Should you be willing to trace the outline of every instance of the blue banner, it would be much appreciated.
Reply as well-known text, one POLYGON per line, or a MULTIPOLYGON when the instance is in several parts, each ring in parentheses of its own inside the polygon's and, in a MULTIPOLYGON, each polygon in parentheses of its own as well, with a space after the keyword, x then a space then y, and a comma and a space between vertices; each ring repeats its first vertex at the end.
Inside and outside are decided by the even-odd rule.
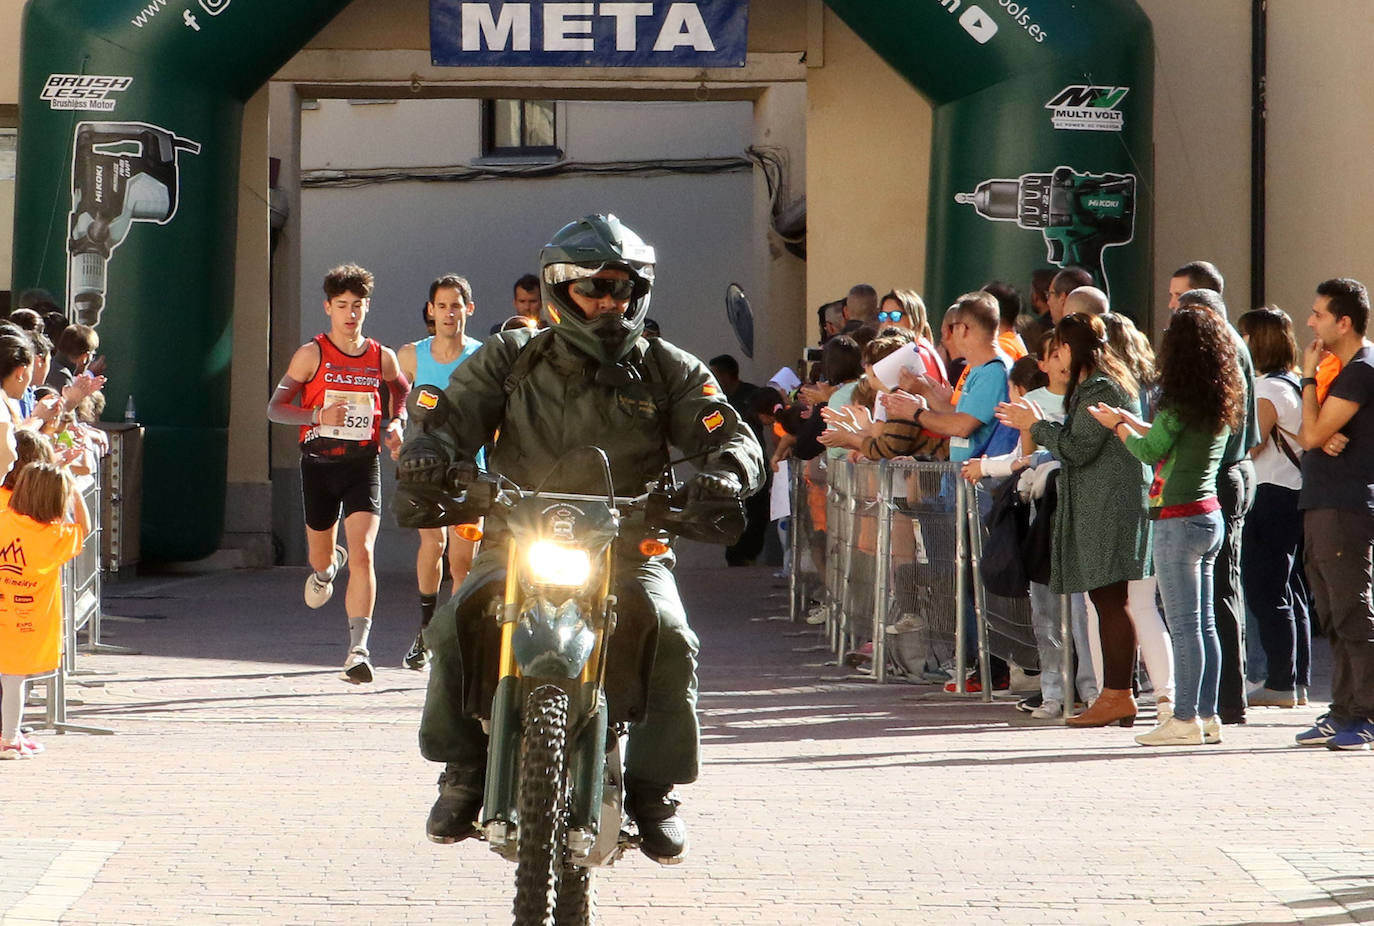
POLYGON ((748 0, 719 0, 628 2, 471 2, 467 0, 430 0, 431 62, 438 66, 531 67, 744 67, 747 48, 748 0))

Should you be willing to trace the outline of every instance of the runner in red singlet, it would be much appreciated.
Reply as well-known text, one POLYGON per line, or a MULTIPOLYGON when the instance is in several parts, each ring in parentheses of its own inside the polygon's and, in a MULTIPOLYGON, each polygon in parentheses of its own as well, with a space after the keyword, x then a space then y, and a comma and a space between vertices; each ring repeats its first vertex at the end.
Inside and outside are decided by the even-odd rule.
POLYGON ((373 681, 368 642, 376 593, 373 551, 380 523, 380 448, 384 444, 394 457, 402 442, 408 384, 392 350, 362 335, 374 282, 371 272, 351 263, 331 270, 324 279, 325 309, 331 329, 298 348, 268 407, 270 421, 299 426, 302 489, 311 575, 305 580, 305 602, 318 609, 332 597, 334 578, 346 562, 350 566, 345 602, 349 625, 349 651, 340 676, 356 685, 373 681), (337 526, 342 510, 346 546, 337 544, 337 526))

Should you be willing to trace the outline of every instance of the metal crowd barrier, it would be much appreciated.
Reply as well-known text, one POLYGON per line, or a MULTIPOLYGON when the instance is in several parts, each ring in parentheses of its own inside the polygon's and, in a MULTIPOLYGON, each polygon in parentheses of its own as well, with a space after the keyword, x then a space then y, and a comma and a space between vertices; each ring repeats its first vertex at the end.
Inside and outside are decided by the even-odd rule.
MULTIPOLYGON (((1040 667, 1028 598, 1008 599, 990 594, 978 580, 983 542, 983 513, 991 501, 986 486, 971 486, 959 476, 959 464, 931 462, 860 462, 827 460, 823 457, 791 466, 791 617, 795 622, 806 618, 810 601, 816 601, 837 661, 862 643, 871 641, 873 678, 885 682, 891 668, 932 681, 942 676, 938 668, 952 657, 956 690, 963 692, 969 659, 976 656, 984 700, 992 700, 988 657, 993 654, 1028 669, 1040 667), (976 652, 969 653, 970 636, 976 638, 976 652)), ((1061 608, 1066 685, 1072 685, 1072 636, 1066 597, 1061 608)))
POLYGON ((101 571, 100 567, 101 529, 100 481, 97 477, 84 477, 81 481, 82 496, 90 516, 91 528, 80 553, 61 568, 61 594, 63 617, 61 662, 57 671, 35 681, 46 684, 45 715, 39 726, 59 733, 76 732, 95 734, 111 734, 109 729, 73 724, 67 720, 67 681, 78 673, 76 659, 78 634, 85 629, 87 636, 87 650, 103 652, 132 652, 100 643, 101 617, 101 571))

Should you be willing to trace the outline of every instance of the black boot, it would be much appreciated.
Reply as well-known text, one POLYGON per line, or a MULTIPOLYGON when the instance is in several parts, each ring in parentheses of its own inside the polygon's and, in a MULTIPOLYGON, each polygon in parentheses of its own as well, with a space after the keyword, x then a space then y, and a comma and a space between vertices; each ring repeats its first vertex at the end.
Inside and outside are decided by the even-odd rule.
POLYGON ((438 779, 439 795, 428 816, 426 830, 429 839, 435 843, 449 844, 477 835, 477 819, 483 800, 484 768, 449 763, 438 779))
POLYGON ((688 848, 687 826, 677 812, 679 802, 669 797, 673 785, 663 785, 645 781, 625 775, 625 811, 638 825, 641 852, 656 862, 666 865, 679 863, 685 856, 688 848))

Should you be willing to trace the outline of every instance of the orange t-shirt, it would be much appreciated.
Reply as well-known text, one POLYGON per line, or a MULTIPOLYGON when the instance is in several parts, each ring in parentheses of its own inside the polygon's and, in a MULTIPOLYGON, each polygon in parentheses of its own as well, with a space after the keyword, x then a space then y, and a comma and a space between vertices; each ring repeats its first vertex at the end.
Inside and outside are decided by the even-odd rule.
POLYGON ((1324 402, 1334 380, 1343 367, 1340 360, 1334 353, 1327 353, 1320 359, 1315 374, 1318 404, 1324 402))
POLYGON ((1028 352, 1023 340, 1015 330, 1010 330, 998 335, 998 347, 1014 361, 1026 356, 1028 352))
POLYGON ((0 674, 29 675, 53 671, 59 666, 62 611, 60 588, 61 567, 81 551, 85 533, 78 525, 68 522, 41 523, 8 509, 0 512, 0 674))

